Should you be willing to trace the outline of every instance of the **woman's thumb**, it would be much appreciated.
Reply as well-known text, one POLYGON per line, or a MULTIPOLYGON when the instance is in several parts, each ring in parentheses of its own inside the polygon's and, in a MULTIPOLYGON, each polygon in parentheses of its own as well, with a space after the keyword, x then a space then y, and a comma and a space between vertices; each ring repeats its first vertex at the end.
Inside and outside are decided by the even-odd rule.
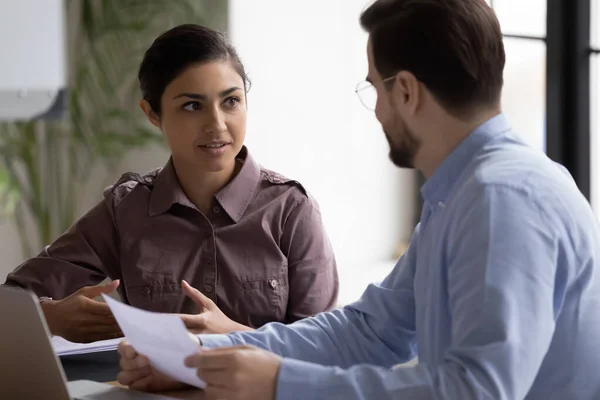
POLYGON ((186 294, 199 306, 203 309, 211 309, 214 304, 211 299, 207 297, 198 290, 192 287, 184 280, 182 282, 182 287, 186 294))

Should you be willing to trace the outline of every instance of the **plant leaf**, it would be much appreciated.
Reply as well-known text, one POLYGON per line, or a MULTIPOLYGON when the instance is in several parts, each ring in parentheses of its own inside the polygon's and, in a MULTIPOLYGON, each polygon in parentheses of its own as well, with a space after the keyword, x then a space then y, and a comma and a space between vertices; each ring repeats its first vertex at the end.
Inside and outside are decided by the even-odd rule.
POLYGON ((18 189, 10 177, 10 175, 5 168, 0 167, 0 218, 12 217, 14 215, 15 209, 20 199, 20 194, 18 189))

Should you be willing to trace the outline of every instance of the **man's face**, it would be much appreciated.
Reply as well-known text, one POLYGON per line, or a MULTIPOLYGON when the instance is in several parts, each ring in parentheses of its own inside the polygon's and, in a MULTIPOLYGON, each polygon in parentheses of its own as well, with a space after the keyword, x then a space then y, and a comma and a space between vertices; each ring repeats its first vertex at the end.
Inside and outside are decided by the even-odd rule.
POLYGON ((397 166, 401 168, 414 168, 414 159, 420 146, 419 142, 409 128, 401 115, 402 109, 402 105, 398 105, 394 97, 394 92, 393 88, 396 83, 393 78, 386 80, 387 77, 382 77, 375 67, 372 51, 371 41, 369 40, 367 48, 368 64, 368 79, 375 88, 377 95, 377 100, 375 108, 375 114, 381 125, 390 146, 390 159, 397 166))

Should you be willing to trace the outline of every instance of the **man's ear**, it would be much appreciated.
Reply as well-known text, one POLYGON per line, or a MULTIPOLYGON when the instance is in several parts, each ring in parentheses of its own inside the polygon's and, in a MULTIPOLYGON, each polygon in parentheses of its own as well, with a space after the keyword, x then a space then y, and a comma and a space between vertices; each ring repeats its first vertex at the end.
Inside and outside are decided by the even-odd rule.
POLYGON ((156 127, 160 129, 160 119, 152 109, 148 101, 144 99, 143 98, 140 102, 140 107, 146 116, 149 122, 156 127))
POLYGON ((401 104, 408 108, 409 112, 413 114, 416 112, 419 105, 421 95, 420 91, 421 87, 417 78, 411 72, 405 71, 401 71, 397 73, 394 88, 394 92, 397 104, 401 104))

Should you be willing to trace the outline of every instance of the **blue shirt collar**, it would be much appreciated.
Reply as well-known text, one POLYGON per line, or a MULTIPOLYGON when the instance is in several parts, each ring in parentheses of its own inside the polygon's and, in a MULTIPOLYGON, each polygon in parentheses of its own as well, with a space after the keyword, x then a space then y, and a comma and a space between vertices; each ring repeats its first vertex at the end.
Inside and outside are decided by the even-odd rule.
POLYGON ((470 134, 448 155, 427 181, 421 188, 421 193, 424 200, 432 204, 445 201, 453 186, 469 163, 473 158, 474 154, 499 134, 510 131, 511 127, 507 119, 503 114, 499 114, 484 123, 478 127, 470 134))

